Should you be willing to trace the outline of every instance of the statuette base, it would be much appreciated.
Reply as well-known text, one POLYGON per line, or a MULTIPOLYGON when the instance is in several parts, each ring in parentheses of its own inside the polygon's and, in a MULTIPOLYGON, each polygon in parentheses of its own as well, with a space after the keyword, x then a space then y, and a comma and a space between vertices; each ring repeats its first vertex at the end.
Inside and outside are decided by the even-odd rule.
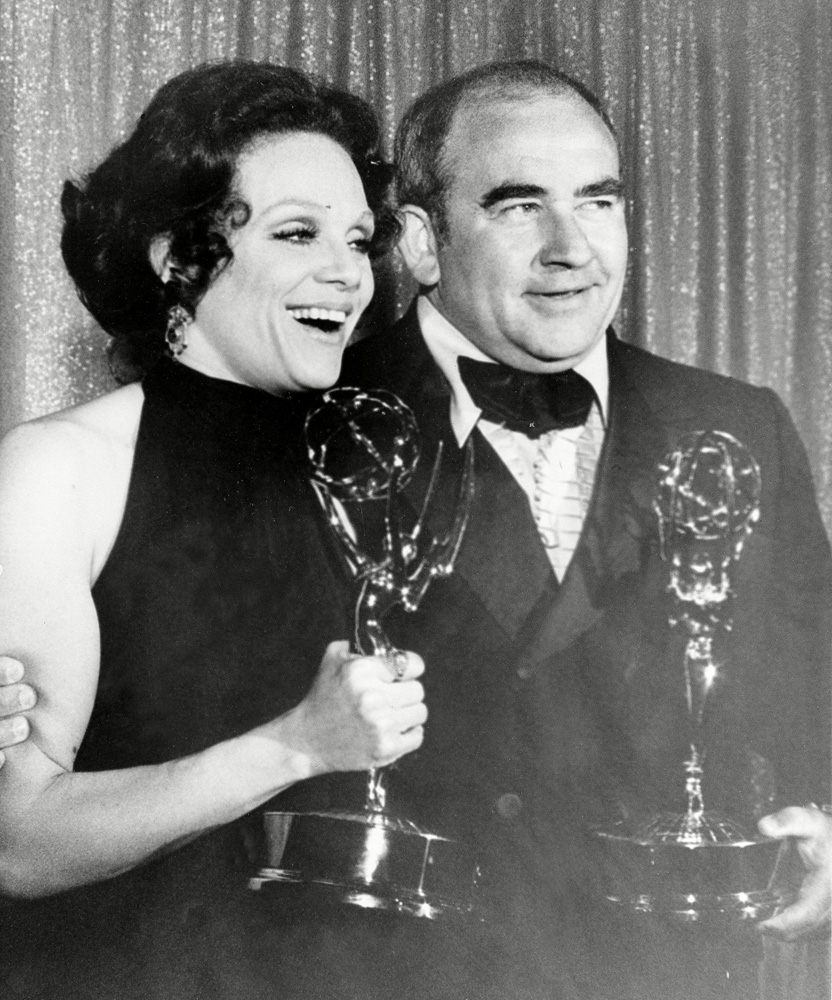
POLYGON ((655 817, 641 827, 620 826, 597 833, 605 842, 615 875, 607 896, 609 901, 637 913, 658 914, 680 923, 751 923, 770 917, 778 907, 790 902, 790 894, 773 886, 774 875, 783 846, 782 842, 759 836, 744 836, 737 825, 713 813, 697 834, 690 829, 690 817, 666 814, 655 817))
POLYGON ((432 834, 410 822, 369 810, 357 812, 319 812, 313 813, 265 812, 266 862, 249 882, 249 888, 261 891, 288 884, 315 886, 340 903, 434 920, 452 918, 482 919, 474 902, 479 871, 468 849, 460 842, 432 834))

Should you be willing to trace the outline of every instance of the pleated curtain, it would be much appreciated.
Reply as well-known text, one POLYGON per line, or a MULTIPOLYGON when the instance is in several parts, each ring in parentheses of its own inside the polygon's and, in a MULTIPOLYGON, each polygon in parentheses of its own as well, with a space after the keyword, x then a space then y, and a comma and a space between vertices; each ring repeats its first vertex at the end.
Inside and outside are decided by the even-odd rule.
MULTIPOLYGON (((622 337, 669 357, 774 388, 790 407, 810 454, 825 518, 832 528, 832 5, 829 0, 0 0, 0 422, 3 426, 90 398, 113 386, 103 350, 106 339, 78 302, 60 262, 58 198, 63 180, 92 166, 127 132, 155 89, 176 72, 207 59, 242 57, 273 60, 319 74, 372 100, 382 118, 388 141, 403 109, 421 90, 451 74, 495 58, 540 57, 583 80, 605 100, 623 141, 632 249, 629 279, 618 325, 622 337)), ((401 280, 387 291, 391 311, 403 305, 411 289, 401 280)))

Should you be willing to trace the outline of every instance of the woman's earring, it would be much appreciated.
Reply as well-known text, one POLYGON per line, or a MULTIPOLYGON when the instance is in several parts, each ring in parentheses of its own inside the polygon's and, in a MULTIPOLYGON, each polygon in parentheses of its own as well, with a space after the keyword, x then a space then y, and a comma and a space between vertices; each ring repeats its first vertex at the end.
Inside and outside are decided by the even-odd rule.
POLYGON ((169 308, 167 315, 167 324, 165 334, 165 339, 170 355, 175 358, 179 357, 187 347, 187 329, 192 321, 192 317, 182 305, 176 304, 169 308))

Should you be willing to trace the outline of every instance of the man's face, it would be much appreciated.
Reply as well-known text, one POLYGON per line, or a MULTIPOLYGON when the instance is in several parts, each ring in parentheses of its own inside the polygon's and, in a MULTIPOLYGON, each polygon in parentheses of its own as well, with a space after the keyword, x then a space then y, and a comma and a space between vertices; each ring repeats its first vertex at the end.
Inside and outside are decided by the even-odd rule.
POLYGON ((436 249, 440 280, 430 292, 431 301, 453 325, 488 356, 520 370, 564 371, 583 359, 600 339, 617 310, 626 271, 628 247, 618 156, 614 139, 600 117, 577 95, 554 96, 542 93, 529 99, 495 103, 461 110, 453 124, 446 145, 447 164, 452 178, 446 198, 447 233, 436 249))

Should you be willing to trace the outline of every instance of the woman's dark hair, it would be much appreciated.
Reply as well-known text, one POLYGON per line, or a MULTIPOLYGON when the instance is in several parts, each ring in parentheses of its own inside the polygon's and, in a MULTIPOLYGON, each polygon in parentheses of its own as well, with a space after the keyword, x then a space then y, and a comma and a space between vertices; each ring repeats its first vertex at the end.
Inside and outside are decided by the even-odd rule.
POLYGON ((363 182, 367 199, 377 218, 374 254, 386 249, 398 233, 398 224, 387 194, 392 170, 380 160, 378 123, 372 108, 363 100, 291 69, 266 63, 235 61, 204 64, 178 75, 160 88, 142 115, 133 133, 80 182, 66 181, 61 200, 64 223, 61 245, 64 261, 85 306, 113 339, 110 349, 112 370, 120 382, 139 378, 165 351, 164 335, 169 307, 179 303, 191 313, 217 274, 233 258, 226 235, 246 223, 251 209, 233 188, 238 159, 260 136, 296 132, 320 133, 340 144, 349 154, 363 182), (170 280, 164 285, 150 264, 149 253, 154 239, 166 236, 173 265, 170 280))

